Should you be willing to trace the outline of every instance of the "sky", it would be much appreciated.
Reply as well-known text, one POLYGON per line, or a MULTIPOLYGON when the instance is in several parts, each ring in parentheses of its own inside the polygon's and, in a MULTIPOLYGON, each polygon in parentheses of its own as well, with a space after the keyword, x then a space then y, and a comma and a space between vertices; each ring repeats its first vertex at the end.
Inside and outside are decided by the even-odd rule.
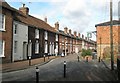
MULTIPOLYGON (((46 16, 49 24, 54 27, 54 24, 57 22, 59 22, 60 30, 64 30, 65 27, 67 27, 72 30, 72 34, 75 31, 77 31, 77 33, 84 34, 86 36, 87 36, 87 32, 91 32, 96 31, 96 29, 95 25, 104 22, 109 21, 110 19, 110 0, 4 0, 7 1, 10 6, 15 8, 18 9, 19 9, 20 6, 21 8, 23 3, 27 4, 25 6, 29 8, 29 14, 36 17, 42 19, 43 21, 46 16)), ((120 0, 113 0, 113 20, 118 20, 118 3, 120 0)), ((92 38, 89 38, 96 41, 96 35, 94 34, 92 34, 92 38)))

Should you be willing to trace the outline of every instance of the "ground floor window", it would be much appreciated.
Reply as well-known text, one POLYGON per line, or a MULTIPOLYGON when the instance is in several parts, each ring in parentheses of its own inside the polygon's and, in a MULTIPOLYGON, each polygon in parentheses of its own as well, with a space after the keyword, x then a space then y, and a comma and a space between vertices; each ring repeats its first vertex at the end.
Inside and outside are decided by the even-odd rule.
POLYGON ((4 40, 0 40, 0 57, 5 57, 4 54, 5 45, 5 41, 4 40))
POLYGON ((14 41, 14 53, 17 53, 17 41, 14 41))
POLYGON ((39 53, 39 43, 40 42, 36 41, 35 46, 35 53, 39 53))

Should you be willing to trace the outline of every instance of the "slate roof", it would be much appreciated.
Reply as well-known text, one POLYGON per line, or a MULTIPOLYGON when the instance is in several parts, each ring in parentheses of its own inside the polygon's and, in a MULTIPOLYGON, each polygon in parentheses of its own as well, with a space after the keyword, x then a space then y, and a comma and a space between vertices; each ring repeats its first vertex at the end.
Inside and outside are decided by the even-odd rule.
POLYGON ((11 7, 7 2, 2 2, 2 5, 1 6, 10 10, 18 14, 14 14, 14 20, 19 21, 28 25, 29 26, 30 26, 42 29, 52 32, 54 32, 55 34, 56 30, 54 28, 47 23, 42 20, 30 15, 25 15, 20 11, 16 9, 11 7))
MULTIPOLYGON (((96 24, 95 27, 100 26, 109 26, 110 25, 110 21, 102 23, 99 24, 96 24)), ((119 25, 120 24, 120 20, 113 20, 112 23, 113 21, 113 25, 119 25)))

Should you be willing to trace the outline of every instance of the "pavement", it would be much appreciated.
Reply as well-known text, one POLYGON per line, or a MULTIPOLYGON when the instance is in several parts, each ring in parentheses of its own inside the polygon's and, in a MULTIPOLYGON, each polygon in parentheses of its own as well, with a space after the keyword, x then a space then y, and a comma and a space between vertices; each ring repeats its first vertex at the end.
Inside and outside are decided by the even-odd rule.
POLYGON ((104 65, 104 66, 110 70, 112 71, 110 72, 112 72, 114 76, 116 79, 117 81, 118 79, 118 72, 117 67, 117 63, 114 63, 114 70, 111 70, 111 62, 110 60, 101 60, 101 61, 104 65))
POLYGON ((50 56, 49 58, 47 57, 46 56, 44 60, 44 57, 35 59, 31 59, 30 63, 29 60, 20 61, 11 63, 8 63, 0 64, 0 69, 1 67, 0 71, 3 72, 1 73, 14 71, 21 70, 32 67, 36 65, 43 65, 47 63, 53 59, 60 57, 61 56, 50 56))

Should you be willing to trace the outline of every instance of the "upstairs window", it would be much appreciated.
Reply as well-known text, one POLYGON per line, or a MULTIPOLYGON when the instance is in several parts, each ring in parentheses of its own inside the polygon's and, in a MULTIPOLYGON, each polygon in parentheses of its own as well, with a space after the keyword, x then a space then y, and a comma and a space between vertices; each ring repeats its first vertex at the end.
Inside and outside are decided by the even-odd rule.
POLYGON ((1 14, 0 15, 0 31, 4 31, 5 29, 5 15, 1 14))
POLYGON ((58 35, 56 33, 56 41, 58 41, 58 35))
POLYGON ((39 30, 37 29, 35 29, 35 38, 39 38, 39 30))
POLYGON ((47 51, 48 48, 48 45, 46 41, 45 43, 45 53, 48 53, 48 49, 47 51))
POLYGON ((18 34, 18 25, 16 24, 14 24, 14 34, 18 34))
POLYGON ((45 32, 45 40, 49 39, 48 38, 48 34, 46 30, 45 32))
POLYGON ((0 57, 4 57, 4 53, 5 45, 5 41, 1 40, 0 41, 0 57))

